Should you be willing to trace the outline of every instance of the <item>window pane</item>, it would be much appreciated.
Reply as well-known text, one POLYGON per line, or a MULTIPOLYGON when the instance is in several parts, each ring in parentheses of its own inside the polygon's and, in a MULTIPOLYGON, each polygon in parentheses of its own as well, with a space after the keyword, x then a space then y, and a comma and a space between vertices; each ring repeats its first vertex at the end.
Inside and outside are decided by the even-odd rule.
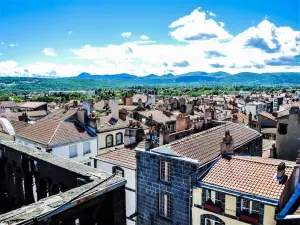
POLYGON ((107 147, 109 147, 113 146, 113 136, 111 135, 107 135, 106 138, 106 143, 107 147))
POLYGON ((69 147, 69 156, 70 158, 77 157, 77 146, 76 145, 72 145, 70 146, 69 147))
POLYGON ((116 143, 117 145, 122 144, 122 133, 118 133, 117 135, 116 133, 116 143))
POLYGON ((90 142, 85 142, 87 143, 83 143, 83 154, 87 154, 91 152, 90 147, 90 142))

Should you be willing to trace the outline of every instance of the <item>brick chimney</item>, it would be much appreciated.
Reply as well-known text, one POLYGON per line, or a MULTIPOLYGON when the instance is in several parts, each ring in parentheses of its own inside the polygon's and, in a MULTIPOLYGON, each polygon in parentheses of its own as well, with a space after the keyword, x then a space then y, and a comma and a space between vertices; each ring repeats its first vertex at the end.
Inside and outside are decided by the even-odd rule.
POLYGON ((238 118, 237 114, 233 114, 232 117, 232 121, 233 123, 237 123, 238 119, 238 118))
POLYGON ((221 143, 220 144, 221 152, 222 156, 228 155, 232 155, 234 153, 233 148, 234 150, 234 144, 232 136, 231 137, 230 132, 229 130, 225 132, 225 136, 223 138, 221 143))
POLYGON ((179 114, 176 118, 176 132, 178 132, 183 131, 190 128, 190 116, 188 114, 182 113, 183 114, 179 114))
POLYGON ((23 112, 21 116, 18 117, 19 121, 28 122, 28 116, 26 112, 23 112))

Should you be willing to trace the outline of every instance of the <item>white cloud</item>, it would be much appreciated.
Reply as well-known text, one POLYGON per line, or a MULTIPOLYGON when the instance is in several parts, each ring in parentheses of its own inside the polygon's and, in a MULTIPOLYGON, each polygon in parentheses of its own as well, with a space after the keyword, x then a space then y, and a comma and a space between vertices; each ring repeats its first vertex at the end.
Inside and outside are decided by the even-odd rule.
POLYGON ((4 42, 1 42, 2 45, 4 45, 4 42))
POLYGON ((70 31, 69 30, 68 35, 72 35, 72 33, 74 32, 70 31))
MULTIPOLYGON (((170 28, 175 30, 171 31, 171 36, 182 42, 178 44, 160 44, 153 41, 140 38, 140 39, 128 42, 118 45, 112 44, 105 46, 98 46, 86 45, 81 47, 70 49, 73 59, 79 63, 71 64, 54 64, 43 62, 39 62, 21 66, 12 61, 0 62, 0 74, 13 75, 23 74, 26 69, 28 75, 33 74, 40 74, 46 76, 75 76, 82 72, 87 72, 93 74, 109 74, 128 73, 138 75, 156 74, 160 75, 171 72, 175 75, 195 71, 200 71, 213 72, 222 70, 233 74, 241 72, 291 72, 300 71, 300 67, 297 63, 297 57, 300 53, 300 32, 294 30, 289 27, 278 27, 266 20, 244 31, 233 37, 224 29, 225 24, 222 22, 216 22, 210 19, 206 19, 206 13, 196 9, 191 14, 171 23, 170 28), (194 38, 193 42, 190 37, 199 37, 200 34, 208 36, 214 34, 218 37, 212 38, 194 38), (79 64, 83 62, 86 64, 79 64)), ((130 38, 131 32, 124 32, 129 34, 122 36, 130 38)), ((55 55, 53 48, 50 52, 55 55)))
POLYGON ((214 12, 208 11, 206 12, 210 15, 208 16, 216 17, 216 14, 212 13, 214 12))
POLYGON ((57 56, 54 49, 52 48, 46 48, 42 51, 44 54, 44 55, 53 57, 57 56))
POLYGON ((140 38, 143 40, 149 40, 149 37, 145 35, 141 35, 140 38))
POLYGON ((191 14, 178 19, 170 24, 168 28, 176 29, 169 33, 173 38, 179 41, 184 41, 186 42, 197 41, 215 39, 225 39, 232 38, 232 35, 227 32, 224 28, 224 23, 220 24, 212 19, 207 19, 206 11, 200 11, 200 8, 196 8, 191 14))
POLYGON ((9 47, 15 47, 17 45, 13 44, 9 44, 9 47))
POLYGON ((131 38, 129 37, 133 34, 130 32, 124 32, 120 35, 125 38, 131 38))

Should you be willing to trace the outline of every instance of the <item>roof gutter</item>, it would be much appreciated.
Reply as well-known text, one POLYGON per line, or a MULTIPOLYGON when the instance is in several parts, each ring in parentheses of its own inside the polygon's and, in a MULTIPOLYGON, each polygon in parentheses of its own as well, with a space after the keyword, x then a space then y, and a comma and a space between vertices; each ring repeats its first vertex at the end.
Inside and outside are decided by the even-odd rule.
POLYGON ((211 189, 217 191, 219 191, 227 193, 235 196, 248 198, 249 199, 258 200, 263 203, 272 205, 277 206, 279 202, 279 200, 278 200, 267 198, 260 196, 252 194, 249 194, 238 191, 234 191, 226 188, 220 187, 219 187, 201 182, 199 182, 198 185, 199 187, 211 189))

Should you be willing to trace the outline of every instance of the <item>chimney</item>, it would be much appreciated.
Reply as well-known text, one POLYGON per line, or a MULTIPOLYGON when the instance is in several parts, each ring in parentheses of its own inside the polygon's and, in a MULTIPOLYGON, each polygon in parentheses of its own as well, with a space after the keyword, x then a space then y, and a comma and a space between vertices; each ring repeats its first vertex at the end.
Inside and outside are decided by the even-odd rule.
POLYGON ((79 101, 75 100, 73 102, 73 107, 76 108, 78 107, 78 102, 79 101))
POLYGON ((251 128, 252 126, 252 114, 253 113, 249 112, 248 117, 248 123, 250 126, 251 128))
POLYGON ((285 170, 286 166, 284 162, 282 162, 278 165, 277 170, 277 175, 276 177, 279 181, 279 183, 284 183, 285 174, 285 170))
POLYGON ((211 120, 214 120, 215 118, 215 110, 213 109, 211 109, 211 120))
POLYGON ((176 118, 176 132, 178 132, 183 131, 190 128, 190 116, 188 114, 182 113, 183 114, 179 114, 176 118))
POLYGON ((111 99, 110 102, 110 106, 112 118, 114 118, 116 120, 120 119, 119 118, 119 108, 118 101, 115 99, 111 99))
POLYGON ((164 125, 163 124, 160 132, 159 140, 159 144, 160 146, 166 144, 168 144, 170 141, 170 132, 168 128, 164 125))
POLYGON ((238 118, 237 114, 233 114, 232 117, 232 121, 233 123, 237 123, 238 118))
POLYGON ((96 132, 100 132, 101 128, 101 118, 100 117, 96 117, 95 121, 96 125, 95 123, 96 127, 95 125, 96 131, 96 132))
POLYGON ((18 117, 19 121, 28 122, 28 116, 26 112, 23 112, 21 116, 18 117))
POLYGON ((229 130, 225 132, 225 136, 223 138, 221 143, 220 144, 221 152, 222 156, 229 155, 233 155, 234 151, 233 152, 234 146, 234 144, 232 136, 231 137, 230 132, 229 130))

